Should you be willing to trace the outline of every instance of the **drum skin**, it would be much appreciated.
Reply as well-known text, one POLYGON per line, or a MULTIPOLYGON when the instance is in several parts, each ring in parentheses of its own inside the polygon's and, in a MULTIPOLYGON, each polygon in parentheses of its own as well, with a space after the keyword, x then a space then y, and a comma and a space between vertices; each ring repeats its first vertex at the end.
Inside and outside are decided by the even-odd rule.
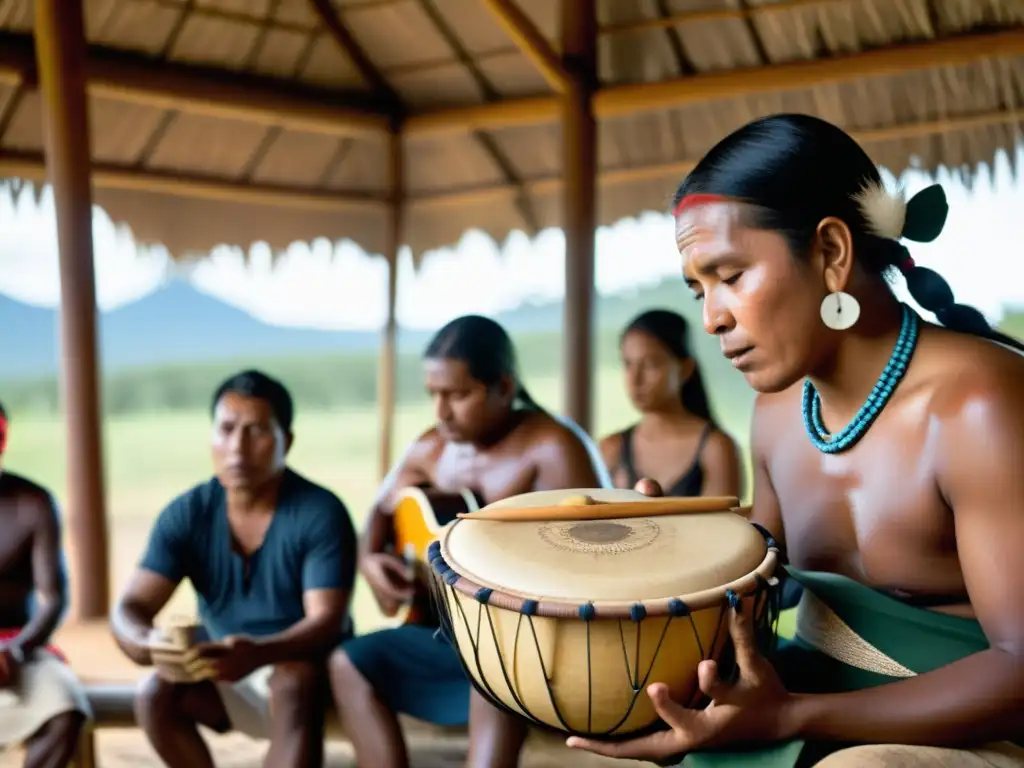
MULTIPOLYGON (((667 684, 676 700, 696 704, 701 696, 697 686, 697 668, 703 658, 717 659, 728 640, 726 586, 748 576, 765 562, 767 547, 764 537, 739 514, 720 512, 599 520, 501 522, 465 519, 453 522, 441 533, 440 553, 451 570, 474 584, 507 596, 563 607, 560 616, 526 615, 439 582, 439 597, 450 620, 452 634, 467 670, 481 688, 513 711, 539 723, 569 733, 624 737, 652 726, 659 719, 643 689, 653 681, 667 684), (664 605, 666 598, 699 595, 704 606, 685 616, 669 616, 665 611, 638 609, 636 605, 664 605), (585 622, 578 611, 592 602, 593 617, 585 622)), ((495 503, 484 509, 556 505, 563 499, 584 494, 610 503, 648 500, 644 495, 628 490, 576 489, 526 494, 495 503)))

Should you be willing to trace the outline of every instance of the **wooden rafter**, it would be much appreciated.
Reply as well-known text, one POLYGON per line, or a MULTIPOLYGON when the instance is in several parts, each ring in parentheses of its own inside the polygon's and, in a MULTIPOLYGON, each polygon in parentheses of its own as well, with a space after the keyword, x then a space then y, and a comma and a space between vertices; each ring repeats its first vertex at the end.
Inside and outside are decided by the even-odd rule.
POLYGON ((400 118, 401 99, 382 74, 372 62, 369 56, 344 24, 340 20, 335 9, 329 0, 309 0, 313 10, 344 55, 348 57, 372 90, 384 99, 396 119, 400 118))
MULTIPOLYGON (((594 108, 598 118, 608 118, 652 110, 676 108, 723 99, 802 89, 883 76, 892 76, 943 66, 962 66, 985 60, 1024 55, 1024 29, 963 35, 940 40, 910 44, 823 59, 717 72, 666 81, 612 86, 596 92, 594 108)), ((559 115, 559 99, 555 97, 533 97, 443 110, 408 116, 404 129, 408 136, 556 122, 559 115)))
POLYGON ((521 52, 540 72, 551 88, 561 94, 568 88, 571 77, 550 44, 529 18, 513 0, 483 0, 483 4, 488 8, 521 52))
MULTIPOLYGON (((201 199, 223 202, 248 203, 307 210, 340 211, 380 210, 387 202, 387 196, 358 192, 327 191, 288 186, 246 183, 211 176, 170 173, 113 164, 94 163, 92 167, 92 183, 95 188, 160 193, 186 198, 201 199)), ((40 182, 46 179, 47 172, 42 154, 0 151, 0 176, 11 176, 40 182)))
MULTIPOLYGON (((87 68, 89 94, 167 109, 180 109, 191 113, 246 120, 251 122, 337 136, 386 130, 391 122, 384 109, 367 98, 265 77, 234 74, 210 68, 183 64, 155 62, 140 55, 90 47, 87 68)), ((35 66, 35 46, 30 36, 0 33, 0 82, 15 84, 24 80, 31 81, 35 66)))
MULTIPOLYGON (((514 203, 527 233, 532 236, 540 230, 539 220, 532 201, 519 174, 499 144, 490 134, 480 131, 474 131, 470 133, 481 147, 490 157, 504 177, 506 182, 519 190, 514 199, 514 203)), ((473 59, 437 8, 432 0, 420 0, 420 6, 430 20, 441 37, 451 49, 458 60, 471 76, 481 95, 486 101, 494 101, 500 98, 499 93, 473 59)))
MULTIPOLYGON (((1002 110, 929 121, 916 122, 874 129, 851 131, 850 135, 862 144, 868 144, 919 138, 947 133, 952 133, 1000 125, 1024 125, 1024 110, 1002 110)), ((507 185, 490 185, 414 198, 409 203, 418 212, 426 210, 436 211, 469 205, 475 205, 501 201, 516 193, 516 189, 507 185)), ((689 159, 675 162, 607 169, 599 171, 599 183, 603 187, 683 176, 695 166, 697 159, 689 159)), ((549 196, 557 193, 563 186, 560 175, 526 180, 525 187, 533 196, 549 196)))

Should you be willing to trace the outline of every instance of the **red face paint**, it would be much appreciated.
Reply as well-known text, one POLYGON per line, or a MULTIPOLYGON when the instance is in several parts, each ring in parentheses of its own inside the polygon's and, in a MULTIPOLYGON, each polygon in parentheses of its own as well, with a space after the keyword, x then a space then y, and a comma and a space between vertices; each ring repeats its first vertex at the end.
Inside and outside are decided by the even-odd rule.
POLYGON ((728 198, 720 195, 699 193, 701 194, 693 194, 684 196, 674 208, 673 215, 677 217, 685 210, 689 208, 711 203, 727 202, 728 198))
POLYGON ((0 455, 4 455, 7 440, 8 426, 6 418, 0 415, 0 455))

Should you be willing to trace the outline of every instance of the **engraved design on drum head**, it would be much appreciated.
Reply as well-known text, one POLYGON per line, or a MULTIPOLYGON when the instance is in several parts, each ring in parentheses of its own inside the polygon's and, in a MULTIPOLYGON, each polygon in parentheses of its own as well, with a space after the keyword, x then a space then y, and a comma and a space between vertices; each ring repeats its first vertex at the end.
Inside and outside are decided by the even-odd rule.
POLYGON ((626 521, 599 520, 580 522, 550 522, 538 528, 538 535, 548 544, 565 552, 596 554, 619 554, 646 547, 655 541, 660 533, 660 527, 652 520, 635 519, 626 521))

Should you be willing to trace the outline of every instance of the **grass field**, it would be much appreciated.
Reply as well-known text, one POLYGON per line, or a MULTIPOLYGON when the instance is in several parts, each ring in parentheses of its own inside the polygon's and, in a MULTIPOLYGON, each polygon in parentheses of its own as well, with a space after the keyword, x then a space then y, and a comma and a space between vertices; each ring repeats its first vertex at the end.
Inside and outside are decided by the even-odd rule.
MULTIPOLYGON (((104 433, 112 586, 116 595, 141 554, 150 526, 161 508, 175 495, 210 475, 208 414, 197 410, 117 416, 106 420, 104 433)), ((297 408, 296 440, 289 460, 294 469, 335 491, 348 505, 357 525, 361 526, 377 485, 378 422, 375 410, 304 410, 300 401, 297 408)), ((59 418, 48 415, 25 414, 14 417, 6 466, 47 485, 62 499, 65 491, 64 427, 59 418)), ((616 369, 609 367, 600 372, 596 385, 597 395, 595 431, 599 436, 628 424, 636 417, 627 401, 616 369)), ((396 453, 432 422, 429 403, 424 399, 422 406, 402 408, 396 413, 396 453)), ((354 613, 361 632, 381 625, 383 620, 363 584, 357 590, 354 613)), ((748 436, 749 406, 741 408, 718 408, 725 426, 744 445, 748 436)), ((544 406, 557 408, 561 400, 560 379, 531 379, 531 391, 544 406)), ((192 613, 195 599, 187 588, 180 589, 168 611, 192 613)))

